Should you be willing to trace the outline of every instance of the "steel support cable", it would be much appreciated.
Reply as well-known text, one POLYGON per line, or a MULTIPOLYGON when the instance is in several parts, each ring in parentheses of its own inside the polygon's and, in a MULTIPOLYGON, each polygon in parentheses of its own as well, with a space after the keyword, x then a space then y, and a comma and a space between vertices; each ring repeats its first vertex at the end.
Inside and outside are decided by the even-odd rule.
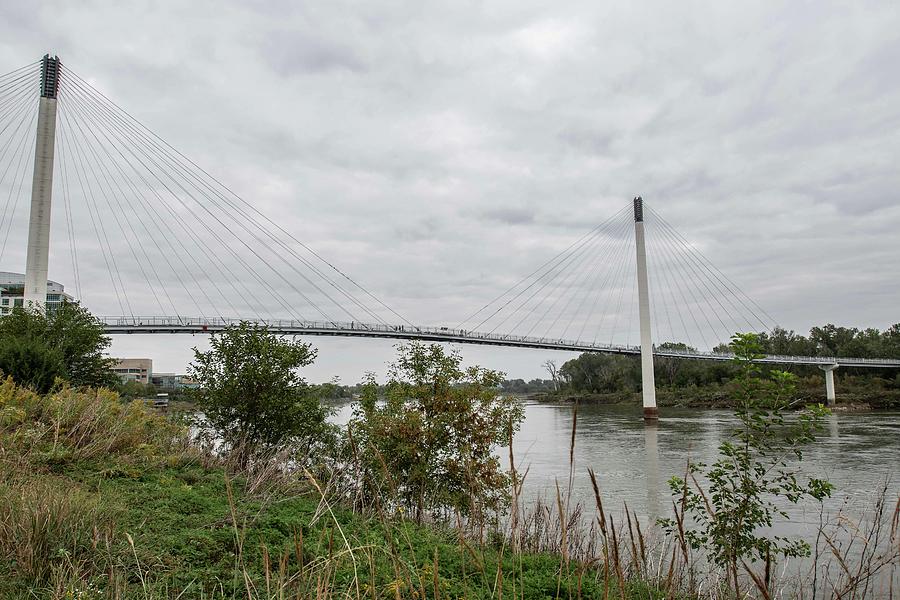
MULTIPOLYGON (((559 283, 553 288, 555 292, 553 300, 539 319, 535 320, 525 337, 530 336, 534 329, 547 318, 550 313, 569 292, 572 288, 575 280, 581 272, 583 266, 589 258, 599 253, 609 242, 609 237, 601 236, 599 231, 589 244, 585 245, 584 249, 577 261, 573 258, 570 264, 561 272, 562 278, 559 283)), ((532 310, 532 314, 550 298, 544 297, 532 310)), ((527 315, 511 329, 515 332, 527 316, 527 315)), ((537 290, 535 295, 541 291, 537 290)))
MULTIPOLYGON (((707 291, 709 295, 713 297, 722 310, 728 317, 733 325, 739 328, 743 327, 741 320, 742 319, 753 329, 753 323, 742 314, 739 307, 730 299, 731 293, 726 290, 723 295, 722 289, 704 275, 703 270, 697 267, 693 259, 688 252, 683 252, 678 255, 684 257, 685 262, 701 282, 703 286, 707 291), (741 319, 736 318, 726 306, 721 301, 720 296, 724 296, 733 309, 735 309, 741 319), (712 290, 706 282, 712 283, 712 290)), ((689 250, 676 239, 669 235, 664 228, 660 226, 661 235, 670 242, 675 249, 689 250)), ((730 337, 730 328, 723 323, 723 327, 730 337)), ((721 323, 721 318, 717 313, 717 316, 721 323)))
MULTIPOLYGON (((97 242, 100 247, 100 252, 103 256, 103 260, 112 285, 121 314, 125 314, 125 306, 122 302, 122 298, 119 292, 119 288, 104 245, 98 229, 94 214, 91 208, 81 175, 74 158, 68 158, 74 155, 65 126, 59 128, 59 143, 67 149, 65 155, 71 163, 67 171, 75 170, 75 175, 91 219, 91 224, 97 237, 97 242)), ((60 110, 60 124, 64 124, 66 120, 66 110, 60 110)))
POLYGON ((6 224, 6 229, 3 241, 0 247, 0 261, 3 258, 14 218, 22 193, 22 189, 26 174, 28 170, 29 161, 26 157, 28 154, 27 150, 29 140, 33 141, 34 136, 29 135, 29 130, 33 129, 33 125, 37 117, 36 112, 32 117, 31 121, 22 138, 22 144, 18 156, 17 165, 13 173, 13 179, 6 205, 8 207, 14 189, 16 189, 14 196, 13 206, 6 224), (21 166, 21 172, 19 176, 17 186, 15 183, 15 173, 18 172, 21 166))
MULTIPOLYGON (((104 133, 105 136, 122 159, 167 210, 175 223, 180 226, 188 238, 195 243, 200 250, 220 272, 224 280, 228 281, 242 299, 247 300, 235 286, 236 280, 259 306, 263 304, 244 286, 243 279, 237 277, 229 271, 229 276, 225 275, 226 268, 222 259, 212 252, 204 241, 192 231, 178 214, 150 183, 144 175, 145 170, 178 202, 197 220, 206 231, 215 238, 220 238, 202 219, 161 181, 154 171, 146 166, 138 155, 121 138, 121 132, 114 132, 113 134, 119 145, 104 133), (122 151, 123 149, 134 158, 134 162, 122 151), (135 166, 135 162, 140 165, 141 169, 135 166)), ((306 320, 303 316, 293 310, 287 301, 252 269, 247 264, 247 263, 226 244, 226 248, 238 264, 242 266, 249 275, 257 280, 263 289, 269 288, 270 292, 287 312, 300 320, 306 320)), ((193 254, 189 252, 180 239, 176 237, 177 241, 202 272, 202 269, 193 254)), ((201 292, 207 299, 211 306, 215 306, 202 287, 198 286, 201 292)), ((222 295, 215 280, 211 280, 212 285, 222 295)))
MULTIPOLYGON (((146 219, 138 219, 145 224, 149 222, 154 226, 180 264, 187 275, 191 276, 191 270, 185 262, 182 255, 186 255, 192 259, 198 272, 202 272, 202 268, 194 255, 184 244, 180 236, 167 236, 158 223, 158 214, 151 213, 145 203, 138 201, 131 207, 138 206, 145 212, 146 219), (180 254, 172 244, 171 237, 175 240, 184 252, 180 254)), ((179 273, 169 259, 170 254, 163 251, 156 239, 151 233, 151 239, 180 285, 184 289, 187 296, 200 314, 204 312, 190 288, 185 284, 179 273)), ((135 198, 143 197, 135 185, 124 171, 118 161, 113 157, 111 161, 121 178, 131 190, 135 198)), ((90 131, 100 131, 112 149, 116 151, 123 160, 137 176, 142 177, 137 169, 118 149, 101 128, 93 126, 90 131)), ((188 239, 192 239, 192 233, 178 218, 166 202, 160 200, 172 216, 175 223, 179 225, 188 239)), ((215 304, 209 297, 204 288, 194 278, 194 284, 206 300, 207 304, 215 310, 215 304)), ((213 284, 220 296, 224 296, 214 282, 213 284)), ((201 254, 206 252, 204 248, 200 247, 201 254)), ((176 309, 176 313, 181 312, 176 309)), ((177 315, 180 320, 180 314, 177 315)))
MULTIPOLYGON (((32 112, 31 119, 24 118, 27 114, 27 110, 28 98, 24 98, 14 118, 10 120, 10 123, 18 121, 18 125, 10 133, 5 143, 0 151, 0 164, 7 164, 0 177, 0 182, 5 181, 7 175, 11 167, 17 161, 11 160, 20 153, 19 144, 25 144, 30 132, 30 124, 33 124, 36 115, 36 111, 32 112), (7 153, 12 147, 14 150, 8 162, 6 159, 7 153)), ((12 215, 8 212, 12 196, 12 188, 10 188, 10 193, 7 197, 2 216, 0 216, 0 232, 5 228, 7 218, 12 218, 12 215)), ((8 127, 4 127, 0 134, 1 135, 5 132, 8 127)))
MULTIPOLYGON (((106 120, 99 119, 97 124, 105 124, 107 129, 101 130, 116 152, 167 210, 174 220, 182 229, 190 240, 194 242, 205 256, 219 271, 223 279, 227 281, 248 307, 253 307, 246 299, 251 298, 257 306, 265 306, 244 284, 243 278, 238 277, 225 266, 224 261, 213 252, 202 238, 189 228, 187 224, 168 202, 158 193, 145 176, 144 172, 148 173, 170 196, 188 212, 213 239, 220 240, 221 236, 184 201, 160 176, 158 171, 151 168, 145 163, 145 153, 138 154, 134 146, 128 143, 129 139, 125 133, 106 120), (238 290, 237 283, 243 289, 244 293, 238 290), (125 152, 132 157, 134 161, 127 156, 125 152), (141 166, 140 170, 135 163, 141 166)), ((291 317, 302 321, 306 318, 293 308, 282 295, 267 282, 230 246, 225 243, 225 248, 234 260, 274 298, 291 317)), ((203 288, 197 285, 211 306, 216 307, 203 288)), ((221 297, 225 297, 213 278, 211 283, 221 297)), ((202 273, 202 268, 191 253, 186 250, 202 273)), ((184 246, 180 239, 175 238, 183 248, 184 246)))
MULTIPOLYGON (((569 330, 582 312, 585 304, 590 297, 596 297, 595 292, 599 283, 601 275, 606 270, 601 267, 608 265, 606 261, 619 246, 618 241, 623 238, 628 225, 628 220, 623 220, 619 227, 609 232, 608 237, 609 244, 605 245, 602 252, 597 252, 598 259, 594 263, 588 276, 589 283, 580 295, 580 300, 574 311, 568 312, 571 316, 561 334, 560 339, 564 339, 569 330)), ((568 311, 576 296, 574 294, 561 311, 560 315, 568 311)))
POLYGON ((140 251, 143 255, 144 261, 140 259, 132 241, 139 239, 136 230, 127 216, 119 197, 115 192, 105 169, 105 165, 82 127, 80 122, 76 119, 74 123, 84 140, 84 145, 91 154, 86 161, 89 167, 93 178, 96 182, 102 196, 119 229, 124 235, 126 244, 146 283, 154 299, 162 314, 166 312, 157 292, 157 287, 165 292, 165 288, 154 267, 154 262, 144 249, 142 244, 138 244, 140 251), (145 261, 156 277, 157 286, 154 285, 144 267, 145 261), (124 226, 120 217, 120 213, 126 217, 124 226), (100 177, 95 169, 95 164, 100 171, 100 177), (125 231, 126 225, 131 236, 125 231), (110 200, 111 195, 115 200, 110 200), (116 206, 112 206, 114 201, 116 206))
MULTIPOLYGON (((629 221, 625 219, 619 243, 613 249, 606 266, 610 267, 603 271, 602 279, 598 276, 597 282, 592 288, 596 291, 593 295, 593 301, 589 313, 589 317, 593 317, 598 314, 597 309, 601 295, 606 296, 607 284, 611 282, 613 271, 617 269, 621 263, 627 244, 626 237, 629 221)), ((582 323, 577 339, 581 341, 588 326, 589 320, 587 317, 582 323)), ((604 314, 599 312, 601 325, 605 318, 604 314)))
POLYGON ((8 72, 0 75, 0 83, 4 80, 14 76, 18 73, 31 68, 38 68, 35 70, 39 70, 40 60, 37 60, 8 72))
MULTIPOLYGON (((159 173, 163 173, 173 185, 177 187, 230 235, 289 287, 309 304, 313 308, 322 315, 326 321, 334 322, 322 309, 295 286, 279 271, 273 267, 249 244, 239 236, 212 211, 193 194, 178 180, 173 177, 171 173, 163 169, 154 157, 141 150, 137 145, 133 145, 143 157, 153 165, 156 170, 150 169, 146 166, 147 162, 141 161, 145 168, 152 172, 154 176, 172 196, 178 200, 215 237, 215 233, 188 206, 178 193, 177 195, 168 184, 160 178, 159 173)), ((230 246, 226 244, 225 247, 231 250, 230 246)), ((237 254, 233 254, 237 259, 237 254)))
POLYGON ((117 296, 121 290, 121 297, 124 301, 124 306, 133 319, 134 313, 128 295, 116 255, 100 215, 100 208, 94 195, 94 189, 87 174, 78 138, 67 133, 74 133, 69 124, 69 115, 67 110, 63 109, 60 113, 60 133, 67 131, 62 137, 66 142, 75 172, 78 178, 97 238, 103 251, 104 244, 109 256, 109 264, 112 268, 113 281, 118 280, 117 296))
POLYGON ((628 206, 625 206, 603 222, 596 226, 591 230, 584 234, 560 252, 496 297, 483 306, 457 325, 459 329, 466 323, 514 290, 528 281, 535 275, 543 270, 578 245, 582 244, 591 236, 619 216, 619 214, 627 210, 628 206))
POLYGON ((7 129, 12 125, 16 125, 15 131, 21 127, 22 119, 28 112, 30 106, 37 115, 36 104, 37 94, 32 91, 23 90, 14 97, 3 114, 0 115, 0 119, 4 119, 8 116, 12 118, 0 129, 0 136, 4 135, 7 129))
MULTIPOLYGON (((195 173, 191 172, 185 165, 169 154, 165 147, 160 146, 151 138, 144 136, 140 130, 135 130, 125 121, 115 115, 107 112, 110 118, 115 118, 136 135, 142 139, 145 148, 157 152, 160 159, 178 171, 193 188, 208 198, 201 186, 217 197, 226 204, 226 209, 222 211, 230 217, 232 221, 242 226, 245 221, 251 222, 264 236, 273 241, 300 261, 329 285, 335 289, 376 321, 385 325, 389 324, 347 291, 330 279, 310 261, 298 253, 281 239, 275 236, 250 215, 195 173), (228 207, 234 210, 244 218, 244 222, 226 211, 228 207)), ((289 264, 296 273, 311 283, 318 291, 331 300, 334 305, 342 308, 341 304, 337 302, 314 283, 306 278, 304 274, 289 264)), ((266 246, 266 242, 248 230, 258 242, 274 254, 278 254, 266 246)), ((98 110, 104 109, 103 105, 95 104, 98 110)), ((213 204, 218 208, 222 207, 213 200, 213 204)))
MULTIPOLYGON (((106 157, 106 162, 116 163, 102 143, 97 137, 94 129, 88 129, 100 151, 100 152, 91 144, 88 141, 87 146, 90 150, 96 162, 102 173, 112 197, 113 197, 119 210, 125 218, 125 220, 135 239, 140 240, 119 198, 127 196, 118 181, 116 181, 107 165, 99 156, 101 151, 106 157), (114 182, 118 195, 112 188, 112 182, 114 182)), ((168 286, 164 285, 155 267, 155 263, 144 248, 142 243, 138 243, 140 248, 148 265, 153 272, 159 287, 165 295, 169 303, 175 312, 176 316, 180 317, 178 309, 176 305, 172 300, 168 291, 168 286)), ((148 279, 148 284, 162 312, 166 312, 156 292, 143 269, 143 268, 132 247, 132 254, 146 279, 148 279)), ((147 230, 146 225, 137 213, 132 206, 132 213, 135 217, 135 220, 140 223, 147 230)), ((74 120, 80 132, 87 137, 78 120, 74 120)), ((110 211, 114 213, 115 219, 119 222, 115 211, 110 205, 110 211)), ((184 286, 189 296, 192 294, 184 286)), ((131 244, 127 237, 126 238, 131 249, 131 244)), ((202 312, 198 305, 198 311, 202 312)))
MULTIPOLYGON (((678 255, 683 258, 688 267, 694 274, 706 291, 708 295, 712 297, 721 310, 727 315, 733 325, 739 326, 740 321, 734 317, 728 309, 722 302, 717 291, 711 289, 708 284, 708 280, 704 275, 702 270, 696 267, 690 255, 686 253, 682 253, 678 255)), ((720 313, 714 309, 714 307, 710 305, 716 318, 722 325, 724 330, 729 337, 734 333, 729 326, 725 324, 720 313)), ((678 247, 677 241, 672 240, 676 248, 678 247)), ((662 235, 666 237, 665 230, 662 235)))
POLYGON ((77 296, 79 300, 83 300, 83 296, 78 265, 77 249, 76 244, 76 236, 72 214, 69 180, 64 157, 63 147, 61 143, 57 149, 59 156, 60 174, 68 237, 69 235, 70 254, 76 289, 77 296))
MULTIPOLYGON (((605 298, 603 306, 600 312, 601 318, 595 331, 595 335, 592 343, 596 344, 601 332, 609 317, 613 316, 609 310, 612 306, 612 302, 620 288, 619 278, 621 273, 625 271, 630 260, 631 237, 625 236, 621 245, 620 250, 617 254, 613 267, 604 281, 601 289, 609 291, 604 294, 605 298)), ((592 310, 596 313, 596 304, 592 310)))
MULTIPOLYGON (((226 216, 252 236, 261 246, 276 256, 298 275, 328 299, 337 307, 342 310, 354 321, 359 321, 357 317, 348 311, 315 283, 282 256, 267 246, 265 241, 252 232, 243 221, 224 211, 222 212, 226 216)), ((177 185, 199 205, 209 212, 209 211, 187 188, 194 188, 204 199, 209 200, 217 208, 222 208, 200 188, 184 176, 183 169, 179 169, 179 175, 184 179, 178 180, 161 164, 152 158, 151 159, 162 171, 166 173, 171 181, 177 185)), ((152 155, 161 162, 171 162, 170 158, 159 149, 144 143, 134 142, 142 146, 141 150, 147 156, 152 155)), ((383 324, 387 324, 364 306, 360 304, 361 308, 383 324)), ((223 227, 231 233, 229 226, 220 221, 223 227)), ((317 307, 309 298, 305 298, 312 306, 317 307)), ((318 311, 328 320, 329 320, 322 310, 318 311)))
POLYGON ((715 329, 705 312, 701 310, 702 316, 706 321, 707 327, 702 327, 696 317, 694 307, 701 308, 702 304, 696 294, 690 278, 684 271, 680 260, 675 251, 665 239, 659 236, 660 246, 663 253, 668 259, 671 266, 676 272, 672 274, 680 297, 678 306, 687 310, 704 345, 712 348, 704 332, 710 332, 716 337, 715 329))
MULTIPOLYGON (((672 285, 668 275, 668 270, 660 266, 659 261, 654 261, 655 278, 657 281, 664 280, 664 285, 663 289, 668 292, 673 306, 677 306, 672 289, 672 285)), ((669 326, 671 338, 671 342, 677 342, 677 334, 671 320, 669 308, 670 304, 665 298, 665 292, 660 292, 661 302, 665 310, 666 316, 669 326)), ((648 240, 655 251, 658 242, 654 227, 646 228, 648 235, 648 240)), ((685 341, 693 347, 688 329, 685 323, 680 311, 676 312, 680 320, 685 337, 685 341)))
POLYGON ((472 329, 478 330, 505 309, 518 300, 527 292, 536 286, 539 286, 514 307, 493 327, 492 332, 522 310, 524 305, 528 303, 550 283, 556 280, 561 274, 563 269, 566 265, 584 252, 598 239, 595 232, 581 246, 565 255, 561 260, 545 270, 526 286, 521 289, 504 303, 499 306, 472 329))
MULTIPOLYGON (((164 260, 187 296, 202 316, 203 310, 194 295, 181 277, 178 271, 169 259, 168 254, 164 252, 147 224, 149 222, 159 233, 179 260, 186 274, 190 274, 190 270, 169 240, 158 223, 158 215, 152 214, 142 201, 129 204, 131 211, 135 218, 139 222, 157 250, 164 260), (138 214, 134 206, 139 206, 146 216, 145 220, 138 214)), ((114 167, 122 180, 131 190, 135 197, 141 197, 140 193, 124 172, 121 166, 112 154, 109 149, 112 144, 105 132, 98 127, 89 127, 88 131, 104 154, 108 163, 114 167), (107 142, 106 144, 96 135, 99 129, 107 142)), ((177 304, 172 300, 167 286, 162 281, 154 264, 141 243, 141 248, 162 289, 178 318, 182 319, 177 304)), ((128 197, 128 195, 104 162, 98 158, 98 164, 105 170, 107 178, 115 183, 117 189, 122 197, 128 197)), ((222 314, 195 279, 195 287, 200 290, 210 307, 222 318, 222 314)), ((122 213, 126 214, 117 196, 113 194, 122 213)), ((224 295, 226 303, 234 309, 228 297, 224 295)), ((200 265, 195 261, 198 271, 202 271, 200 265)), ((185 247, 181 244, 186 253, 192 256, 185 247)), ((216 285, 216 289, 222 297, 221 291, 216 285)), ((126 218, 126 222, 130 224, 130 220, 126 218)))
MULTIPOLYGON (((587 287, 579 286, 581 293, 569 294, 566 303, 554 318, 543 337, 547 338, 550 332, 556 325, 563 314, 568 314, 569 309, 576 297, 581 296, 582 300, 579 307, 587 297, 592 288, 589 283, 598 271, 601 264, 599 258, 607 254, 609 249, 614 249, 621 227, 610 230, 602 243, 582 260, 578 267, 571 269, 573 273, 583 265, 587 258, 594 257, 593 266, 588 271, 583 281, 587 283, 587 287)), ((572 314, 568 324, 559 337, 559 339, 564 339, 569 327, 577 314, 577 312, 572 314)), ((558 296, 558 300, 546 310, 541 320, 545 318, 551 309, 555 307, 562 296, 558 296)))
MULTIPOLYGON (((697 298, 693 286, 689 285, 689 279, 682 270, 680 261, 667 242, 664 238, 660 238, 662 252, 668 258, 670 263, 674 268, 676 272, 673 276, 678 291, 681 297, 678 307, 687 309, 699 335, 704 345, 711 347, 704 333, 705 329, 701 327, 697 319, 692 306, 702 306, 697 298), (682 283, 683 281, 689 293, 685 293, 682 283), (693 304, 686 298, 689 294, 693 300, 693 304)), ((715 335, 715 329, 704 312, 703 316, 707 323, 709 332, 710 331, 715 335)))
POLYGON ((0 121, 19 109, 16 108, 21 104, 23 98, 28 99, 35 104, 32 106, 37 109, 38 90, 29 84, 23 84, 11 89, 0 100, 0 121))
MULTIPOLYGON (((478 329, 534 286, 540 283, 543 279, 552 274, 551 280, 558 276, 557 269, 584 251, 585 247, 594 242, 598 233, 603 230, 612 221, 612 217, 586 234, 576 242, 537 269, 503 293, 497 298, 502 298, 527 282, 537 273, 541 273, 526 286, 521 289, 504 303, 496 308, 492 313, 472 329, 478 329)), ((509 314, 504 321, 508 319, 509 314)), ((518 312, 517 308, 514 312, 518 312)))
MULTIPOLYGON (((226 276, 224 264, 187 226, 176 212, 145 178, 140 170, 121 150, 114 139, 98 124, 89 131, 99 131, 106 141, 106 146, 114 150, 124 163, 142 182, 160 202, 188 239, 194 242, 199 250, 216 269, 223 279, 229 282, 237 295, 243 297, 234 282, 235 278, 231 272, 226 276)), ((148 217, 144 223, 149 222, 153 225, 183 268, 185 273, 193 279, 194 285, 206 301, 207 305, 217 313, 221 313, 197 278, 192 275, 190 267, 184 261, 183 255, 190 257, 198 273, 202 273, 204 269, 197 260, 195 254, 186 247, 180 235, 168 236, 162 229, 158 222, 158 215, 151 213, 145 202, 136 202, 135 205, 140 207, 148 217), (172 237, 184 252, 179 252, 171 242, 172 237)), ((169 259, 169 253, 163 251, 156 239, 148 229, 151 239, 180 285, 200 313, 204 312, 193 294, 169 259)), ((131 190, 135 198, 143 198, 142 194, 114 157, 111 161, 121 178, 131 190)), ((226 303, 234 309, 228 295, 224 294, 213 278, 211 284, 219 296, 225 299, 226 303)), ((259 300, 254 297, 255 303, 259 304, 259 300)), ((252 309, 252 305, 248 302, 248 306, 252 309)), ((265 287, 265 282, 261 282, 265 287)))
POLYGON ((613 323, 613 327, 611 331, 609 344, 614 345, 615 335, 618 330, 618 326, 621 314, 622 302, 624 298, 624 293, 627 280, 631 278, 627 277, 632 273, 631 266, 631 260, 634 256, 634 240, 633 238, 628 241, 626 259, 623 263, 621 283, 617 283, 617 288, 619 292, 616 308, 614 312, 615 317, 613 323))
MULTIPOLYGON (((75 74, 75 77, 120 113, 124 115, 142 131, 145 131, 182 159, 195 168, 207 178, 276 228, 319 260, 325 264, 390 312, 411 326, 412 324, 358 283, 338 269, 309 247, 286 231, 277 224, 212 176, 157 135, 144 126, 140 122, 118 106, 95 88, 75 74)), ((331 280, 322 274, 319 275, 337 289, 342 289, 331 280)), ((301 260, 306 261, 294 250, 287 246, 290 252, 301 260)), ((271 238, 278 239, 270 232, 260 225, 261 229, 271 238)), ((142 134, 143 138, 147 138, 146 134, 142 134)))
POLYGON ((738 300, 762 325, 768 329, 777 324, 777 321, 760 305, 750 296, 744 292, 741 288, 722 271, 715 266, 703 253, 696 249, 693 245, 659 214, 651 208, 647 207, 652 215, 657 220, 677 238, 689 247, 691 251, 695 253, 710 271, 716 273, 716 278, 732 292, 738 300), (755 313, 752 308, 745 304, 741 296, 746 299, 771 321, 766 322, 755 313))
POLYGON ((11 88, 17 88, 23 85, 29 86, 33 83, 35 90, 39 89, 40 80, 34 77, 40 73, 40 68, 24 73, 22 73, 18 76, 8 78, 6 81, 0 82, 0 94, 4 93, 11 88))
MULTIPOLYGON (((577 249, 570 253, 562 260, 539 276, 532 284, 522 290, 486 319, 477 325, 474 329, 479 329, 487 320, 495 315, 501 310, 523 295, 524 293, 543 280, 543 283, 489 331, 490 334, 495 331, 514 315, 519 313, 527 303, 564 273, 566 267, 587 252, 599 239, 599 231, 594 230, 588 240, 577 249)), ((539 306, 547 299, 543 298, 538 305, 539 306)), ((520 325, 522 320, 516 326, 520 325)))
MULTIPOLYGON (((411 326, 412 324, 362 286, 352 279, 305 244, 286 231, 273 221, 231 190, 142 124, 128 113, 119 107, 95 88, 75 74, 75 77, 123 115, 137 127, 140 132, 146 132, 150 135, 140 134, 145 139, 154 139, 160 142, 173 153, 195 168, 216 185, 243 204, 311 254, 390 312, 411 326)), ((292 248, 274 235, 257 221, 251 218, 252 222, 269 237, 277 242, 297 258, 305 263, 330 285, 339 291, 378 320, 386 324, 384 320, 373 313, 352 295, 326 276, 292 248)), ((217 195, 224 200, 225 196, 216 191, 217 195)), ((183 164, 177 159, 170 157, 170 160, 183 164)), ((206 186, 213 191, 214 187, 207 183, 206 186)), ((344 309, 339 303, 334 304, 344 309)))
MULTIPOLYGON (((670 269, 664 267, 660 267, 660 271, 662 271, 663 277, 666 281, 666 287, 669 292, 669 296, 672 301, 672 306, 681 324, 687 342, 691 347, 695 347, 694 342, 687 325, 684 320, 684 316, 680 308, 681 306, 675 298, 675 287, 678 283, 678 279, 673 274, 674 282, 669 278, 669 274, 670 269)), ((655 244, 659 249, 661 255, 665 249, 663 246, 655 227, 651 227, 647 229, 655 244)), ((700 325, 694 319, 694 326, 698 332, 700 329, 700 325)))
MULTIPOLYGON (((626 344, 628 344, 628 337, 633 331, 632 327, 634 319, 634 312, 636 304, 635 301, 635 297, 637 294, 637 276, 635 271, 635 276, 632 280, 631 292, 628 304, 629 308, 628 319, 628 324, 625 333, 626 344)), ((638 332, 638 342, 636 345, 640 346, 640 332, 638 332)), ((652 337, 652 321, 651 323, 651 339, 652 337)), ((648 297, 648 303, 652 305, 652 302, 650 302, 648 297)))

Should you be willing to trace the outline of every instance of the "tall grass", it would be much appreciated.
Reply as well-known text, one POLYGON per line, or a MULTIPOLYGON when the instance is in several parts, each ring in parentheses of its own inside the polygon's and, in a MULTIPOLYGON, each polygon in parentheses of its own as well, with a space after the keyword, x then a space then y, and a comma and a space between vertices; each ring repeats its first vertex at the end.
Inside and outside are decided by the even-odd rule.
MULTIPOLYGON (((396 483, 387 472, 382 492, 362 502, 360 472, 352 457, 324 477, 322 472, 305 469, 304 461, 288 452, 256 457, 243 471, 189 442, 186 429, 149 412, 142 404, 123 404, 107 391, 63 389, 42 397, 4 381, 0 386, 0 579, 11 575, 31 582, 21 598, 188 598, 266 600, 300 599, 403 599, 652 598, 731 598, 725 575, 709 565, 690 546, 684 534, 689 525, 678 502, 672 503, 677 532, 668 538, 628 508, 605 498, 594 471, 576 472, 577 413, 573 419, 568 468, 551 502, 524 502, 521 495, 528 475, 510 451, 510 511, 504 515, 488 515, 472 509, 475 519, 454 514, 423 527, 408 521, 397 509, 396 483), (89 489, 73 489, 64 473, 87 463, 91 469, 133 469, 135 475, 188 461, 227 475, 227 514, 218 515, 209 528, 228 528, 234 552, 232 578, 177 583, 165 565, 164 547, 151 552, 139 530, 124 528, 103 497, 89 489), (317 508, 292 526, 289 538, 275 543, 256 527, 264 511, 300 497, 317 508), (575 477, 589 477, 594 494, 591 507, 572 501, 575 477)), ((741 576, 744 598, 891 598, 900 583, 900 501, 888 498, 885 486, 876 503, 859 518, 846 511, 820 523, 814 566, 747 564, 741 576)))

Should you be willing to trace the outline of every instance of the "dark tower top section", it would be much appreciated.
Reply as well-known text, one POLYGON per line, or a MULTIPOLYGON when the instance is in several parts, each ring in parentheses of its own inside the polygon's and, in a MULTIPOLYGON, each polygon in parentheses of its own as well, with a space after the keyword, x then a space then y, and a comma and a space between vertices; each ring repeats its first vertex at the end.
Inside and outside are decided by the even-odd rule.
POLYGON ((643 222, 643 208, 642 197, 638 196, 633 199, 634 207, 634 218, 635 222, 643 222))
POLYGON ((51 58, 49 55, 45 55, 42 60, 41 76, 41 97, 55 99, 57 96, 60 67, 59 59, 55 56, 51 58))

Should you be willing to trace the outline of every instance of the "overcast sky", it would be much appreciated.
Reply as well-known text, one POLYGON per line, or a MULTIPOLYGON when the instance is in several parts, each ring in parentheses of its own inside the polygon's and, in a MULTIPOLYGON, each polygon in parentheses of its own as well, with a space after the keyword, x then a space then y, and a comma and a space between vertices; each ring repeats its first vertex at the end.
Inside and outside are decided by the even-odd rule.
MULTIPOLYGON (((4 2, 0 8, 0 72, 8 72, 51 52, 156 133, 414 322, 432 325, 456 323, 640 194, 785 327, 802 331, 824 322, 884 328, 900 320, 900 169, 900 2, 880 2, 506 2, 216 2, 4 2)), ((308 377, 356 382, 365 371, 382 372, 393 353, 390 342, 313 338, 321 356, 308 377)), ((152 357, 157 371, 182 371, 201 337, 115 338, 113 354, 152 357)), ((543 376, 542 361, 571 354, 461 347, 467 361, 504 370, 513 378, 543 376)), ((67 255, 54 250, 50 276, 72 288, 67 255)), ((23 271, 24 253, 9 252, 0 270, 23 271)), ((65 243, 62 212, 55 207, 53 245, 65 243)), ((101 276, 88 257, 80 277, 87 287, 101 276)), ((90 309, 108 313, 108 307, 84 294, 90 309)), ((24 209, 15 228, 24 244, 24 209)))

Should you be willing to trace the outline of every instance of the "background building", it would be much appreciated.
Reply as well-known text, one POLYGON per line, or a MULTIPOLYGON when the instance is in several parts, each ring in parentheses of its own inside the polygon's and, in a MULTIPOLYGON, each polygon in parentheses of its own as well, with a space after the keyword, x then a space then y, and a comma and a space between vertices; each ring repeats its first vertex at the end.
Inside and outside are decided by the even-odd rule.
POLYGON ((150 383, 153 376, 152 369, 152 359, 146 358, 124 358, 117 359, 117 363, 112 369, 123 383, 134 381, 144 384, 150 383))
POLYGON ((186 375, 171 373, 153 373, 150 382, 160 390, 174 390, 193 389, 200 386, 197 382, 186 375))
MULTIPOLYGON (((7 314, 15 307, 24 305, 24 286, 25 278, 24 274, 11 272, 0 272, 0 315, 7 314)), ((59 306, 63 301, 74 302, 74 298, 65 292, 62 284, 48 280, 46 301, 47 311, 52 310, 59 306)))

